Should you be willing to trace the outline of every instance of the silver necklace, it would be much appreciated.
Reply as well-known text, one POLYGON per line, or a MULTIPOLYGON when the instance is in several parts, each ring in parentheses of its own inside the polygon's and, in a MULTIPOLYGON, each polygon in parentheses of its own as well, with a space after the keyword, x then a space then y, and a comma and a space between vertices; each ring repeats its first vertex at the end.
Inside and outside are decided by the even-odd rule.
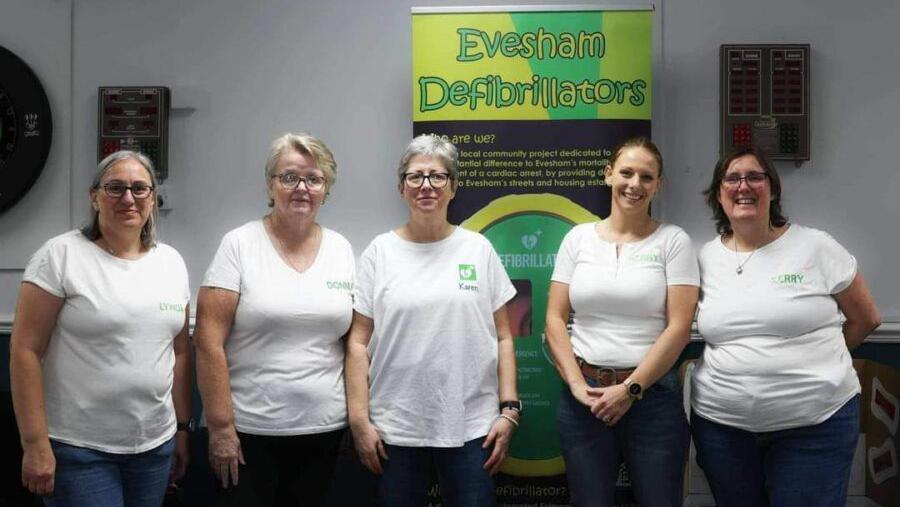
POLYGON ((743 262, 740 262, 736 242, 736 236, 733 232, 733 247, 737 266, 735 271, 737 275, 741 275, 743 272, 743 268, 752 257, 759 248, 759 247, 755 248, 747 257, 743 262))

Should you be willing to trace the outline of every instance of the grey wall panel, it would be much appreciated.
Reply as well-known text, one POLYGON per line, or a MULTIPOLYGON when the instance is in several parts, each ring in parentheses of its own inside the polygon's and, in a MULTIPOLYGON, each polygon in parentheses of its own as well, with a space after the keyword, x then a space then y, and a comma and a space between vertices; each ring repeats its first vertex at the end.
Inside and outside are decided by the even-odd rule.
MULTIPOLYGON (((105 84, 163 84, 172 87, 174 106, 194 109, 175 113, 171 122, 169 187, 174 208, 161 219, 162 239, 180 250, 188 263, 194 291, 223 233, 267 212, 262 173, 267 146, 273 137, 287 130, 308 130, 327 141, 339 163, 338 184, 321 213, 321 222, 347 235, 359 254, 373 236, 399 224, 406 216, 392 177, 396 162, 411 133, 411 97, 410 6, 474 4, 470 1, 266 1, 210 0, 181 1, 95 0, 74 5, 71 105, 73 109, 72 149, 73 187, 62 199, 72 198, 72 222, 83 222, 88 204, 84 196, 95 163, 96 88, 105 84)), ((900 271, 891 264, 900 212, 900 178, 892 148, 900 144, 900 88, 893 85, 900 63, 890 34, 900 22, 900 8, 891 0, 873 0, 858 8, 836 0, 787 2, 768 0, 758 2, 682 0, 657 5, 654 135, 663 147, 667 179, 656 215, 684 227, 699 244, 715 234, 700 194, 717 156, 718 46, 723 43, 804 42, 812 43, 812 160, 800 169, 782 165, 786 210, 793 220, 829 231, 856 255, 886 316, 900 321, 900 271)), ((0 256, 12 241, 29 253, 57 230, 0 228, 0 256)), ((12 312, 19 275, 0 271, 0 318, 12 312)), ((26 209, 41 223, 53 223, 56 201, 26 209)), ((37 30, 30 26, 14 37, 20 47, 36 47, 37 30)), ((66 49, 44 48, 65 68, 69 57, 66 49)), ((68 2, 41 2, 42 8, 67 6, 68 2)), ((24 11, 26 2, 2 0, 6 3, 24 11)), ((67 161, 56 152, 50 158, 62 167, 67 161)))

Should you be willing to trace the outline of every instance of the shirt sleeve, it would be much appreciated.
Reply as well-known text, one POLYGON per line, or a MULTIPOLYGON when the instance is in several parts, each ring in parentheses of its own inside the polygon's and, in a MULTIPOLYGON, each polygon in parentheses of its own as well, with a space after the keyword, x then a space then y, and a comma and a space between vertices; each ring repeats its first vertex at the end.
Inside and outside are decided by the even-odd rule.
POLYGON ((683 230, 679 229, 673 235, 667 246, 665 270, 666 270, 666 281, 667 285, 689 285, 700 286, 699 268, 697 256, 690 238, 683 230))
POLYGON ((373 241, 366 249, 361 256, 356 268, 356 277, 354 285, 353 297, 353 301, 354 310, 367 317, 373 318, 375 273, 376 246, 373 241))
POLYGON ((856 258, 830 235, 818 230, 821 236, 817 250, 818 256, 817 260, 822 273, 822 277, 829 294, 836 294, 846 289, 851 283, 856 275, 858 267, 856 258))
POLYGON ((234 230, 224 236, 214 257, 205 274, 202 286, 222 288, 240 293, 242 276, 241 270, 239 242, 234 230))
POLYGON ((554 269, 551 278, 552 281, 570 284, 573 272, 574 271, 577 257, 577 248, 581 235, 577 226, 566 234, 561 243, 555 261, 554 269))
POLYGON ((31 258, 24 272, 23 281, 32 283, 56 297, 65 298, 67 295, 64 284, 64 274, 62 269, 64 253, 64 247, 54 240, 50 240, 41 247, 31 258))
POLYGON ((491 282, 492 296, 492 312, 494 312, 513 298, 517 292, 510 279, 498 255, 492 245, 486 240, 488 252, 488 264, 489 278, 491 282))

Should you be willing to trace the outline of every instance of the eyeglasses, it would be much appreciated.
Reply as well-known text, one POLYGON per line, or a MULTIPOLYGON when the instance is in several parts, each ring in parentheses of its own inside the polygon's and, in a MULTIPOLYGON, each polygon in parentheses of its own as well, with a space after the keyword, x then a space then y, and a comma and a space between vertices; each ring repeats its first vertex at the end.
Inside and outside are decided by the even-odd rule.
POLYGON ((437 189, 445 187, 451 179, 449 173, 439 172, 429 174, 425 174, 416 172, 403 173, 403 181, 411 188, 421 188, 426 180, 427 180, 432 188, 437 189))
POLYGON ((739 187, 742 181, 746 181, 747 185, 753 187, 761 187, 769 177, 768 173, 758 172, 750 172, 744 176, 740 176, 735 173, 727 175, 721 180, 722 186, 733 189, 739 187))
POLYGON ((286 190, 294 190, 298 188, 302 181, 306 186, 307 190, 312 191, 318 191, 324 188, 326 181, 324 177, 316 175, 302 176, 293 172, 287 172, 271 176, 278 180, 282 188, 286 190))
POLYGON ((130 191, 134 199, 144 199, 150 196, 154 190, 153 186, 138 182, 130 186, 120 181, 111 181, 99 187, 103 189, 104 193, 108 196, 114 198, 120 198, 124 195, 126 191, 130 191))

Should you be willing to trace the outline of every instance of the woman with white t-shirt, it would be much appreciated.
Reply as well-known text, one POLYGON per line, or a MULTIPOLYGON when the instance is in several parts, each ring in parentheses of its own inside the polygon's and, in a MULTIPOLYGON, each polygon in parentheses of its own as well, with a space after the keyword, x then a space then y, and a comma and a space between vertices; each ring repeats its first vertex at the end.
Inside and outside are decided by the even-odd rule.
POLYGON ((407 224, 376 237, 360 257, 355 296, 353 322, 347 345, 346 374, 349 418, 356 448, 363 466, 380 476, 378 492, 381 505, 425 505, 428 473, 435 467, 445 506, 487 506, 495 504, 493 476, 503 461, 522 406, 517 397, 515 355, 505 305, 516 292, 491 244, 482 236, 448 223, 447 208, 457 189, 457 149, 449 142, 437 136, 424 135, 416 137, 408 146, 400 161, 398 190, 410 209, 407 224))
POLYGON ((719 506, 841 506, 845 505, 851 465, 858 437, 860 383, 852 365, 849 351, 861 343, 880 323, 880 314, 851 254, 825 232, 788 222, 781 209, 781 182, 776 170, 761 152, 747 147, 720 158, 705 194, 720 235, 705 245, 699 254, 703 296, 699 304, 698 329, 707 344, 692 379, 692 430, 700 463, 719 506))
POLYGON ((272 142, 265 171, 271 213, 227 233, 207 271, 199 295, 196 333, 198 380, 209 431, 209 461, 218 482, 217 493, 219 505, 321 505, 331 482, 339 445, 347 424, 343 377, 344 335, 350 326, 352 311, 352 288, 355 266, 352 248, 343 236, 316 223, 317 214, 337 176, 334 156, 321 140, 306 134, 286 134, 272 142))
POLYGON ((620 460, 624 458, 638 503, 653 506, 681 505, 683 472, 686 461, 688 433, 679 380, 672 367, 690 338, 690 328, 697 302, 699 281, 696 257, 689 237, 680 227, 655 221, 649 214, 650 203, 661 186, 662 158, 656 146, 645 137, 629 139, 616 148, 603 175, 611 190, 611 211, 607 220, 575 226, 564 238, 557 256, 549 293, 546 322, 547 343, 566 386, 562 391, 558 413, 558 426, 572 505, 613 505, 620 460), (573 310, 574 318, 570 333, 566 325, 573 310))
POLYGON ((156 241, 155 175, 149 158, 132 151, 118 151, 101 161, 90 191, 93 218, 87 227, 52 238, 33 255, 24 273, 11 341, 11 387, 23 450, 22 479, 25 486, 51 506, 121 505, 155 507, 161 504, 170 479, 179 479, 186 470, 188 455, 187 427, 191 411, 191 363, 188 333, 189 298, 188 277, 183 260, 174 249, 156 241))

